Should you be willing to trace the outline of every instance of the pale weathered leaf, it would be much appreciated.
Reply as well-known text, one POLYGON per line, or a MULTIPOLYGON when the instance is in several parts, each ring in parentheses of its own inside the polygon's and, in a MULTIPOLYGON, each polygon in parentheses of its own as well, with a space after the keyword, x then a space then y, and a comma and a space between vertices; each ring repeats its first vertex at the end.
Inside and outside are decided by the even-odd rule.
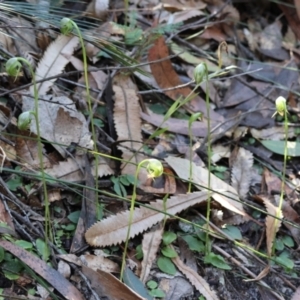
POLYGON ((251 181, 252 177, 251 179, 252 174, 251 169, 253 165, 253 154, 249 151, 243 148, 239 148, 237 155, 234 160, 233 163, 231 173, 231 179, 232 187, 234 187, 238 192, 238 193, 241 197, 245 197, 248 193, 251 181))
POLYGON ((268 214, 265 221, 266 225, 266 232, 267 252, 270 257, 272 254, 272 250, 273 244, 275 240, 276 234, 278 231, 280 227, 282 222, 281 219, 283 218, 282 213, 279 209, 279 207, 274 206, 269 200, 268 198, 264 197, 260 197, 263 201, 266 208, 268 214), (274 217, 278 216, 276 217, 280 219, 279 220, 274 217))
MULTIPOLYGON (((41 137, 53 143, 53 147, 64 157, 66 153, 64 149, 72 143, 76 143, 81 147, 90 149, 92 148, 91 135, 85 118, 82 113, 77 111, 75 105, 72 100, 64 96, 57 97, 47 96, 43 96, 49 101, 39 101, 38 104, 40 133, 41 137)), ((23 96, 23 111, 34 111, 34 102, 32 98, 27 96, 23 96)), ((36 126, 36 122, 32 121, 30 127, 31 132, 37 134, 36 126)))
MULTIPOLYGON (((36 80, 40 80, 60 74, 64 69, 79 42, 79 38, 75 36, 70 36, 60 35, 54 42, 50 44, 50 45, 45 52, 43 57, 39 63, 36 72, 36 80)), ((57 79, 52 79, 50 80, 46 80, 42 82, 37 84, 37 88, 40 96, 46 94, 55 81, 57 79)), ((30 91, 33 96, 33 86, 31 86, 30 91)))
POLYGON ((162 239, 162 235, 164 230, 162 225, 160 223, 158 227, 159 228, 154 228, 149 232, 145 234, 144 235, 142 243, 143 256, 143 260, 141 264, 142 267, 140 277, 141 281, 145 283, 147 279, 150 272, 151 267, 157 255, 158 250, 162 239))
MULTIPOLYGON (((147 158, 144 155, 133 152, 140 150, 142 143, 142 136, 139 99, 137 95, 137 89, 135 85, 128 76, 120 75, 114 78, 113 90, 115 94, 114 113, 114 121, 119 143, 118 149, 122 151, 122 157, 124 161, 121 167, 122 171, 122 174, 129 174, 135 176, 137 165, 143 160, 147 158)), ((143 185, 147 179, 147 173, 145 169, 141 167, 139 174, 138 173, 139 184, 143 185)))
MULTIPOLYGON (((86 241, 93 246, 105 246, 118 244, 126 240, 129 220, 129 211, 126 211, 107 218, 102 221, 98 222, 88 229, 85 235, 86 241)), ((164 203, 161 199, 151 203, 148 207, 135 208, 130 234, 130 238, 131 238, 144 231, 165 218, 164 209, 164 203)), ((174 215, 189 207, 206 200, 207 198, 207 191, 202 191, 184 195, 177 195, 169 198, 166 202, 166 211, 170 214, 174 215)))
POLYGON ((172 260, 176 266, 187 278, 198 291, 204 296, 206 300, 218 300, 219 298, 216 293, 212 290, 210 289, 209 285, 203 277, 202 277, 195 271, 191 268, 184 264, 182 260, 177 256, 176 258, 172 258, 172 260))
MULTIPOLYGON (((225 182, 220 179, 213 174, 210 174, 211 178, 211 189, 213 190, 212 197, 224 207, 228 209, 241 215, 246 216, 243 206, 239 198, 237 191, 232 187, 225 182)), ((200 190, 207 189, 208 185, 208 170, 199 166, 196 166, 193 162, 191 165, 189 160, 170 156, 165 159, 165 160, 174 170, 180 178, 187 181, 190 180, 190 167, 192 167, 192 180, 195 184, 195 187, 200 190)))

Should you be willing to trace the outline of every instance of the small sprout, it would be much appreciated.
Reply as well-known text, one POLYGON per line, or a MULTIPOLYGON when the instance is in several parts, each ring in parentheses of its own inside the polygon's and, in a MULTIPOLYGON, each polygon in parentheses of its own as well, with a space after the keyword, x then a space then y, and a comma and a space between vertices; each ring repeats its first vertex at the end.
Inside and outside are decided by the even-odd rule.
POLYGON ((286 99, 284 97, 280 96, 276 99, 275 103, 276 105, 276 111, 273 115, 272 117, 273 117, 277 114, 281 115, 279 116, 284 116, 285 113, 287 113, 286 99))
POLYGON ((201 63, 197 65, 194 70, 194 79, 196 83, 196 84, 200 84, 203 80, 204 76, 205 76, 207 71, 206 68, 205 64, 203 63, 201 63))
POLYGON ((32 119, 31 118, 31 114, 35 115, 33 111, 25 111, 19 115, 17 125, 18 129, 23 130, 27 130, 29 127, 32 119))
POLYGON ((21 72, 22 66, 21 62, 20 62, 18 57, 13 57, 15 58, 11 58, 6 62, 5 69, 6 67, 6 72, 11 76, 18 77, 19 73, 21 72))
POLYGON ((69 18, 63 17, 65 18, 61 19, 60 24, 60 29, 62 34, 67 35, 73 31, 74 25, 73 21, 69 18))
POLYGON ((162 175, 163 173, 163 166, 161 162, 159 160, 155 159, 148 159, 147 161, 148 163, 147 168, 148 176, 151 178, 156 178, 162 175))

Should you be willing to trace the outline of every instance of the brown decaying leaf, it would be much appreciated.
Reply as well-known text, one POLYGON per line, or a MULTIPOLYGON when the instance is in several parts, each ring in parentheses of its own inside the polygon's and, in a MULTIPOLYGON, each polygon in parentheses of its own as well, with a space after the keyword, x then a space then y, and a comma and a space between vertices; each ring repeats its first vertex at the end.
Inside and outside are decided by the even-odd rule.
POLYGON ((83 266, 82 270, 84 274, 90 281, 92 287, 95 291, 101 298, 104 297, 109 300, 118 300, 122 299, 139 300, 146 300, 140 296, 110 273, 105 272, 101 270, 97 270, 97 272, 87 267, 83 266))
MULTIPOLYGON (((36 69, 36 80, 40 80, 49 77, 57 75, 61 73, 69 61, 69 59, 73 53, 75 48, 79 42, 79 38, 75 36, 69 36, 61 35, 48 47, 43 56, 36 69)), ((56 79, 52 79, 50 80, 46 80, 42 82, 37 84, 37 88, 40 96, 45 95, 53 84, 56 79)), ((33 96, 34 93, 34 86, 30 86, 30 91, 33 96)))
MULTIPOLYGON (((86 241, 92 246, 105 246, 118 244, 126 240, 127 231, 129 216, 129 211, 126 211, 107 218, 102 221, 98 222, 88 229, 85 235, 86 241)), ((162 200, 158 200, 145 207, 135 208, 130 234, 130 238, 131 238, 144 231, 165 218, 164 209, 164 203, 162 200)), ((207 191, 202 191, 189 194, 181 195, 177 195, 169 198, 166 202, 166 209, 167 213, 174 215, 196 204, 207 200, 207 191)))
MULTIPOLYGON (((154 44, 150 49, 148 54, 148 58, 149 62, 151 62, 165 58, 166 60, 150 64, 151 71, 155 79, 159 86, 163 89, 172 88, 182 84, 179 77, 173 68, 170 60, 166 59, 169 55, 168 48, 163 37, 161 37, 156 40, 154 44)), ((206 105, 204 100, 195 94, 194 93, 193 99, 188 102, 186 106, 189 111, 194 113, 201 111, 205 117, 207 116, 206 109, 206 105)), ((188 87, 181 87, 181 88, 165 91, 165 94, 175 101, 181 97, 185 98, 191 94, 191 89, 188 87)), ((210 110, 210 119, 221 122, 225 119, 213 110, 210 110)))
MULTIPOLYGON (((91 135, 87 123, 85 116, 80 112, 77 111, 74 102, 66 96, 54 97, 50 95, 45 95, 44 98, 50 101, 38 101, 40 136, 53 143, 53 147, 65 158, 66 153, 63 146, 68 147, 73 142, 84 148, 92 149, 91 135)), ((31 97, 23 96, 23 111, 34 111, 34 102, 31 97)), ((37 131, 36 126, 36 122, 31 122, 30 127, 31 132, 36 133, 37 131)))
POLYGON ((159 224, 158 227, 157 227, 153 229, 149 232, 144 234, 142 243, 143 259, 142 263, 141 264, 142 269, 141 270, 140 278, 143 283, 145 283, 147 279, 150 272, 151 267, 157 255, 157 252, 162 239, 162 235, 164 230, 162 224, 159 224))
POLYGON ((233 164, 231 172, 231 179, 232 187, 236 189, 241 197, 245 197, 248 193, 251 181, 251 178, 252 174, 251 169, 253 165, 253 154, 249 151, 243 148, 239 148, 236 158, 233 163, 233 164))
POLYGON ((204 278, 202 277, 195 271, 183 263, 183 261, 177 256, 176 258, 172 258, 172 260, 176 266, 187 278, 198 291, 207 299, 205 300, 218 300, 219 298, 215 292, 211 290, 208 284, 204 278))
MULTIPOLYGON (((137 165, 146 158, 144 155, 132 152, 135 150, 139 150, 142 144, 142 136, 139 99, 136 91, 136 87, 128 76, 120 75, 114 78, 114 82, 113 89, 115 94, 114 113, 114 119, 115 127, 118 137, 118 141, 122 142, 118 148, 123 152, 122 157, 124 161, 122 165, 122 174, 129 174, 135 176, 137 165)), ((143 185, 147 179, 147 173, 145 169, 141 167, 138 177, 140 184, 143 185)))
POLYGON ((84 299, 80 292, 67 280, 58 272, 54 269, 50 267, 42 260, 36 256, 32 254, 18 246, 7 241, 0 241, 0 246, 11 253, 18 258, 49 283, 62 295, 67 299, 72 300, 70 299, 82 300, 84 299))
MULTIPOLYGON (((242 204, 239 198, 236 190, 225 182, 220 179, 213 174, 210 174, 211 178, 211 189, 217 193, 212 193, 212 197, 224 207, 243 216, 248 216, 245 212, 242 204)), ((188 181, 190 177, 190 160, 170 156, 164 159, 170 165, 181 179, 188 181)), ((208 170, 192 163, 192 180, 195 184, 195 187, 200 190, 206 189, 208 186, 208 170)))
POLYGON ((272 249, 274 241, 276 237, 276 233, 277 233, 282 223, 281 218, 282 220, 282 212, 278 210, 280 209, 271 203, 267 197, 261 196, 260 197, 266 207, 266 210, 268 214, 265 221, 266 225, 266 234, 267 252, 270 257, 272 254, 272 249), (275 217, 278 211, 278 216, 279 220, 275 218, 274 219, 274 215, 275 217))

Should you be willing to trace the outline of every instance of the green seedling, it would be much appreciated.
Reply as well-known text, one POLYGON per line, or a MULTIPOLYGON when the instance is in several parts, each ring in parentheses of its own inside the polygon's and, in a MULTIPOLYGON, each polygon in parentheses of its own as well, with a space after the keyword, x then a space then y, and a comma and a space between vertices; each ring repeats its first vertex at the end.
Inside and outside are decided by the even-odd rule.
POLYGON ((122 258, 122 265, 121 269, 120 278, 121 282, 123 280, 123 276, 126 264, 126 257, 131 228, 132 223, 133 219, 135 204, 135 202, 137 195, 136 191, 138 183, 138 177, 140 170, 143 166, 145 164, 147 164, 146 167, 147 172, 149 177, 153 179, 160 177, 163 173, 163 166, 161 162, 159 160, 155 159, 145 159, 138 164, 135 175, 134 180, 133 192, 131 200, 129 219, 127 234, 124 250, 122 258))
POLYGON ((127 192, 125 187, 127 186, 127 187, 134 184, 135 180, 133 176, 125 174, 126 175, 121 175, 117 177, 113 176, 109 179, 114 183, 113 188, 117 195, 124 197, 127 197, 127 192))
POLYGON ((156 281, 152 280, 151 280, 146 283, 146 284, 149 290, 150 297, 151 296, 155 298, 163 298, 165 297, 165 293, 160 289, 158 287, 158 283, 156 281))

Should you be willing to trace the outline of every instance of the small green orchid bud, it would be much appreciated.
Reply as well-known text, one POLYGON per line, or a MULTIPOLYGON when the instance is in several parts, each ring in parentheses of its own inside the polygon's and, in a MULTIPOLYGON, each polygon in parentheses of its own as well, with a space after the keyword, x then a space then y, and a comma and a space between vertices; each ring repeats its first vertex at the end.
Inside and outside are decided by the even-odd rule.
POLYGON ((62 34, 67 35, 73 31, 74 25, 73 21, 69 18, 63 17, 65 18, 61 19, 60 24, 60 29, 62 34))
POLYGON ((11 58, 6 62, 5 69, 6 67, 6 72, 11 76, 18 77, 19 73, 21 72, 22 66, 21 62, 20 62, 18 57, 13 57, 15 58, 11 58))
POLYGON ((34 116, 34 112, 32 111, 25 111, 19 115, 17 125, 18 129, 23 130, 27 130, 29 127, 32 119, 31 118, 32 113, 34 116))
POLYGON ((147 168, 148 176, 151 178, 156 178, 162 175, 163 173, 163 166, 161 162, 159 160, 155 159, 149 159, 147 160, 148 164, 146 170, 147 168))
POLYGON ((207 72, 205 63, 201 63, 197 65, 194 70, 194 79, 196 83, 196 84, 200 84, 203 80, 203 79, 206 74, 206 72, 207 72))
POLYGON ((284 116, 284 113, 287 112, 286 99, 284 97, 280 96, 276 99, 275 103, 276 105, 276 113, 277 113, 282 116, 284 116))

